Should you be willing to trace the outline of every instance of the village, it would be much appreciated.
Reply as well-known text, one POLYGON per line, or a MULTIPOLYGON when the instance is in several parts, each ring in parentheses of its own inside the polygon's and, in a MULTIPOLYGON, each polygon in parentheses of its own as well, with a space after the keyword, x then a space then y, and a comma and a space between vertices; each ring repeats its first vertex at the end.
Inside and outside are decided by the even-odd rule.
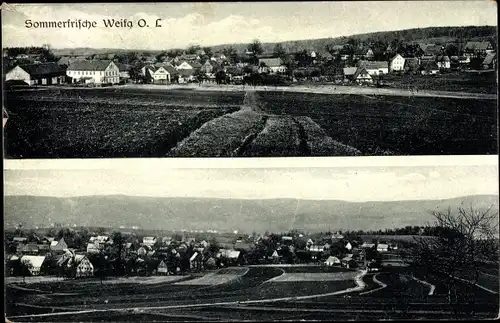
POLYGON ((102 229, 91 231, 87 229, 75 230, 71 228, 62 228, 53 236, 40 237, 33 231, 16 230, 17 236, 12 233, 5 243, 8 276, 53 276, 69 278, 79 278, 121 276, 182 275, 227 267, 257 265, 288 264, 303 264, 366 269, 370 271, 378 271, 383 266, 406 266, 397 252, 402 243, 395 240, 372 239, 365 241, 355 233, 329 233, 303 234, 296 230, 283 234, 272 233, 244 235, 235 233, 227 234, 209 234, 178 232, 168 236, 142 236, 134 231, 119 231, 107 232, 102 229))
POLYGON ((262 44, 257 39, 249 44, 246 51, 239 53, 232 47, 226 47, 222 51, 212 52, 211 47, 191 46, 185 50, 167 50, 155 55, 145 52, 132 51, 102 54, 55 56, 49 46, 25 48, 7 48, 3 50, 4 68, 4 79, 7 85, 43 86, 48 85, 83 86, 110 86, 129 83, 166 85, 195 83, 211 84, 292 85, 298 83, 329 83, 339 85, 353 85, 384 86, 391 85, 404 76, 413 75, 416 88, 418 81, 441 74, 458 73, 458 77, 473 73, 478 74, 496 71, 497 62, 496 45, 484 40, 479 41, 471 40, 460 43, 431 43, 403 42, 396 39, 389 43, 378 41, 361 42, 351 37, 342 45, 327 45, 323 51, 305 50, 288 53, 280 43, 276 44, 272 52, 264 52, 262 44))

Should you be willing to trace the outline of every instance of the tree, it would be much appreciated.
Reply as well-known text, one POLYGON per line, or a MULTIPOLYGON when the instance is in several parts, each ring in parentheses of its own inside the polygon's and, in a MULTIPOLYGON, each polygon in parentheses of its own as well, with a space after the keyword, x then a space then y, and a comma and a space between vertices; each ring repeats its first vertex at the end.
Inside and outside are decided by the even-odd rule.
POLYGON ((235 49, 231 46, 223 49, 223 53, 231 62, 235 62, 237 58, 237 53, 235 49))
POLYGON ((261 42, 257 39, 254 40, 254 41, 247 46, 248 51, 252 52, 255 56, 263 53, 263 48, 261 42))
POLYGON ((124 270, 124 260, 122 256, 123 254, 123 245, 125 242, 125 240, 121 232, 113 232, 111 238, 113 242, 113 246, 115 247, 116 259, 116 264, 115 269, 116 274, 120 275, 123 274, 124 270))
POLYGON ((186 54, 196 54, 201 48, 201 46, 197 45, 193 45, 189 46, 186 50, 186 54))
POLYGON ((213 56, 213 52, 211 48, 212 47, 203 47, 203 51, 204 51, 206 56, 211 57, 213 56))
POLYGON ((498 213, 491 212, 491 208, 482 210, 460 206, 456 212, 452 212, 450 207, 446 212, 433 211, 434 222, 429 225, 428 232, 435 228, 436 237, 419 237, 415 239, 415 243, 408 253, 403 253, 404 259, 418 272, 425 276, 429 275, 444 281, 447 287, 449 304, 454 306, 456 311, 464 309, 474 312, 475 293, 477 289, 475 285, 481 274, 481 269, 484 261, 490 259, 492 254, 495 262, 498 262, 498 244, 495 238, 498 226, 498 213))
POLYGON ((283 44, 277 43, 274 48, 273 50, 273 54, 276 58, 277 57, 284 59, 285 58, 286 52, 282 45, 283 44))

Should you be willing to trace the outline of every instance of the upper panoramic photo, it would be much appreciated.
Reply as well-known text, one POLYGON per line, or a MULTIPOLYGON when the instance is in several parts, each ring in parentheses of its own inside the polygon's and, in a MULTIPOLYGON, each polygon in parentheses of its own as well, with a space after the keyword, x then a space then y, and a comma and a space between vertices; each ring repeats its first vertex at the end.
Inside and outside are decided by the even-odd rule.
POLYGON ((84 4, 4 5, 2 12, 4 158, 210 157, 382 156, 391 155, 474 155, 497 154, 497 10, 495 1, 422 1, 214 3, 84 4))

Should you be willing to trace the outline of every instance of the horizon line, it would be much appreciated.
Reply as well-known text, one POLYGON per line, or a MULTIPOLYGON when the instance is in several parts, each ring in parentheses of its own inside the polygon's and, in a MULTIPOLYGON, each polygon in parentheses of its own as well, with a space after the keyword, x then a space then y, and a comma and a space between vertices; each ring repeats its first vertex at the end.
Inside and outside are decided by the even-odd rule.
MULTIPOLYGON (((315 38, 292 39, 276 41, 261 41, 261 44, 275 44, 287 42, 310 41, 317 40, 330 39, 335 40, 344 37, 349 38, 364 35, 370 35, 378 33, 391 32, 398 32, 417 29, 418 30, 430 28, 459 28, 482 27, 491 27, 498 28, 498 25, 468 25, 460 26, 454 25, 456 26, 433 26, 419 27, 400 29, 395 29, 374 31, 366 33, 360 33, 345 35, 315 38)), ((217 47, 221 46, 244 45, 248 42, 234 42, 232 43, 228 43, 208 45, 203 45, 195 43, 190 43, 182 47, 174 47, 166 49, 164 48, 153 49, 135 48, 111 47, 54 47, 49 43, 52 50, 77 49, 97 49, 124 50, 147 51, 161 51, 179 49, 184 49, 190 46, 194 46, 198 45, 202 47, 217 47)), ((25 47, 27 46, 16 46, 12 47, 4 47, 4 49, 8 48, 25 47)), ((47 44, 45 41, 40 46, 47 44)), ((257 37, 253 40, 258 39, 257 37)))

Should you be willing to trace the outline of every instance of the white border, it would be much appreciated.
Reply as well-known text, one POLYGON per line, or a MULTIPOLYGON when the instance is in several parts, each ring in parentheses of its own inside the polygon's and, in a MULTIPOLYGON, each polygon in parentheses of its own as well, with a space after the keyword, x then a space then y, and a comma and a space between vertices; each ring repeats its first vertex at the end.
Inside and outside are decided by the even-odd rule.
POLYGON ((104 159, 4 159, 4 170, 24 170, 28 169, 43 170, 62 170, 117 169, 123 168, 152 169, 156 167, 167 168, 256 168, 326 168, 349 167, 411 167, 440 166, 491 166, 498 165, 499 159, 498 155, 456 155, 442 156, 397 156, 367 157, 292 157, 282 158, 278 157, 268 158, 126 158, 104 159))

